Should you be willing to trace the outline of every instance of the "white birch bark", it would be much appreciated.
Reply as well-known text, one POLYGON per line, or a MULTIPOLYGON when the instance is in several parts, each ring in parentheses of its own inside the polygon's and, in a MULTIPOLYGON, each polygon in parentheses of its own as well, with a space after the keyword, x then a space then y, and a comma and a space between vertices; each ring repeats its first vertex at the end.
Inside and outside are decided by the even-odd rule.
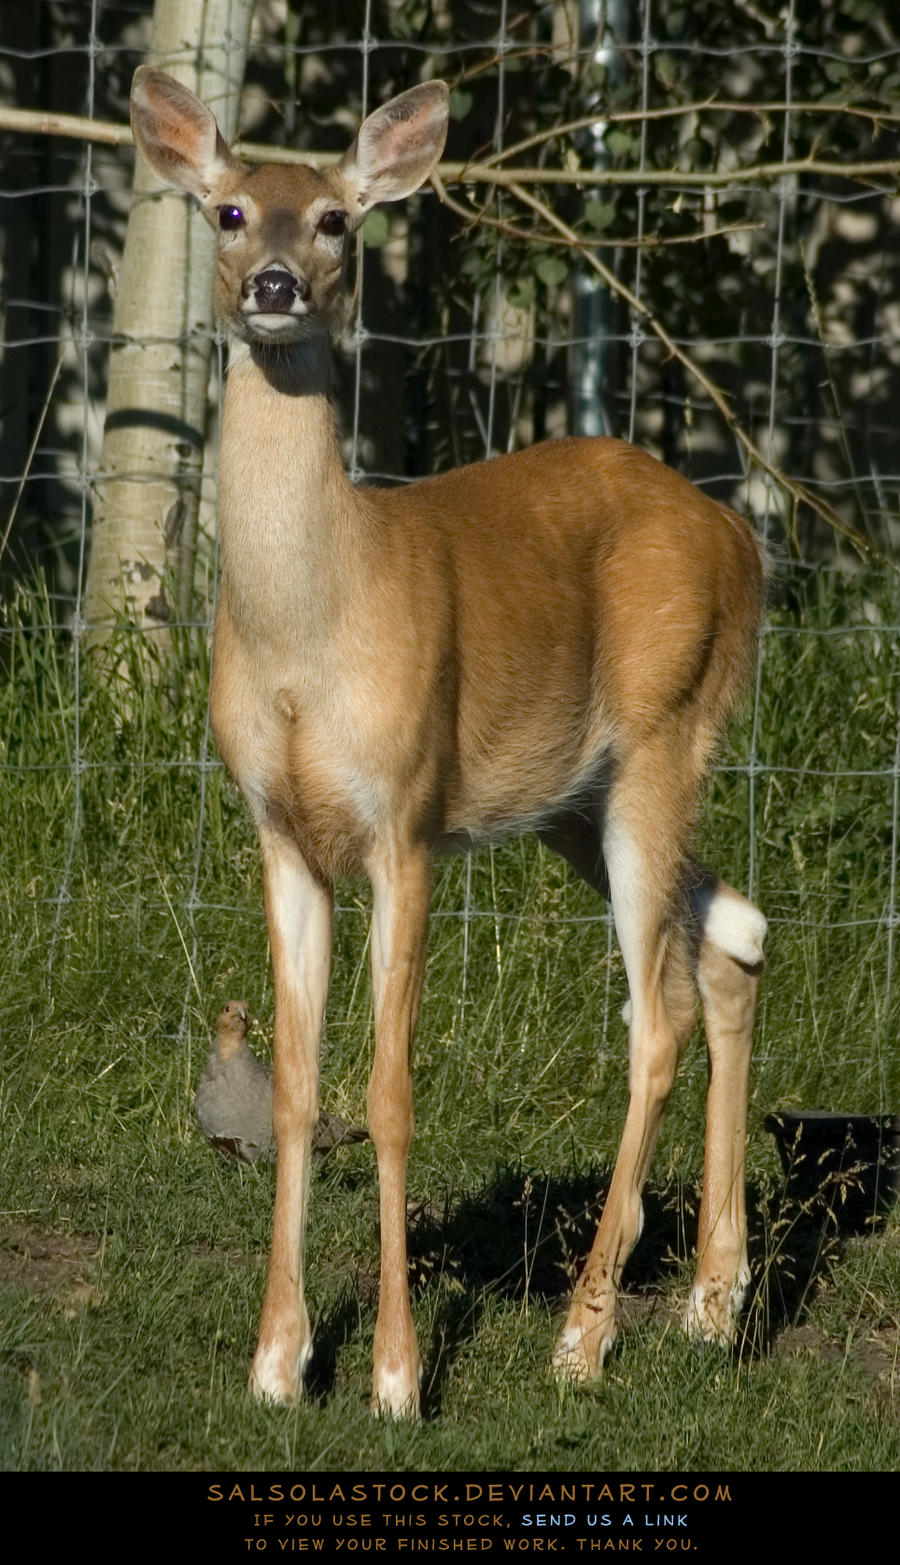
MULTIPOLYGON (((139 160, 134 175, 134 196, 117 283, 103 445, 95 489, 90 563, 85 596, 85 616, 94 641, 103 639, 120 616, 168 644, 170 619, 190 612, 213 322, 214 235, 186 197, 164 190, 139 160)), ((148 62, 165 68, 211 105, 227 140, 235 135, 254 0, 156 0, 148 62)))

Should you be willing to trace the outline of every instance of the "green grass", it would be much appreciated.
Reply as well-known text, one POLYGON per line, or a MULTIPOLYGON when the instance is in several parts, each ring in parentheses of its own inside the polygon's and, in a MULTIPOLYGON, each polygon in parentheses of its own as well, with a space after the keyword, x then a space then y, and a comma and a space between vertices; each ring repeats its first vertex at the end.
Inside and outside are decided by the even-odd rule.
MULTIPOLYGON (((900 1313, 899 1225, 848 1239, 783 1206, 774 1148, 761 1123, 771 1109, 795 1104, 880 1112, 900 1109, 899 974, 887 995, 900 635, 848 629, 878 614, 886 627, 900 624, 893 583, 821 574, 811 585, 780 588, 764 646, 751 802, 749 711, 733 728, 699 830, 703 854, 740 887, 748 883, 752 801, 754 893, 772 921, 757 1040, 748 1157, 755 1289, 741 1353, 697 1350, 676 1328, 687 1290, 703 1136, 704 1052, 698 1040, 685 1056, 650 1177, 645 1235, 626 1273, 626 1330, 600 1384, 560 1389, 546 1367, 570 1277, 584 1254, 620 1134, 627 1092, 622 963, 597 900, 531 840, 474 858, 466 923, 466 861, 448 861, 437 873, 427 986, 415 1053, 417 1131, 409 1171, 414 1309, 426 1365, 426 1419, 418 1428, 373 1421, 367 1414, 377 1252, 374 1152, 366 1145, 339 1150, 315 1173, 307 1265, 317 1345, 307 1399, 290 1411, 254 1406, 244 1392, 264 1274, 275 1172, 220 1162, 194 1129, 191 1103, 215 1017, 224 1000, 242 995, 261 1019, 253 1043, 270 1047, 272 998, 256 851, 245 811, 217 763, 206 729, 204 643, 187 642, 161 680, 125 631, 103 665, 45 630, 47 604, 25 593, 7 612, 0 711, 3 961, 0 965, 0 1319, 0 1466, 21 1469, 328 1468, 881 1469, 900 1460, 896 1367, 900 1313)), ((357 1122, 363 1117, 371 1038, 366 886, 342 882, 323 1068, 324 1103, 357 1122)))

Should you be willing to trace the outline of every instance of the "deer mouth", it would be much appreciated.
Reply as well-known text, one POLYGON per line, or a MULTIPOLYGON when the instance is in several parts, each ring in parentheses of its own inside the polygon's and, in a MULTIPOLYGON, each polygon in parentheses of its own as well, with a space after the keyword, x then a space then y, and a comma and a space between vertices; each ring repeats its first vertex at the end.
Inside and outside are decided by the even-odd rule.
POLYGON ((317 313, 309 281, 283 265, 271 264, 244 279, 241 289, 242 296, 237 322, 242 334, 255 339, 280 339, 295 340, 309 335, 311 322, 317 313))

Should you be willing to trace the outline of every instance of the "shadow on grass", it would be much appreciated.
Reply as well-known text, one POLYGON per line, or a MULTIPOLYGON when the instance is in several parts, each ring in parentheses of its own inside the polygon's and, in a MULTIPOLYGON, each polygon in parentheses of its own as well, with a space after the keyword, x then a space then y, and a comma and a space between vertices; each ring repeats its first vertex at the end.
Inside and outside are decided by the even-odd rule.
MULTIPOLYGON (((446 1201, 442 1214, 427 1209, 410 1222, 410 1281, 421 1288, 439 1280, 446 1283, 434 1320, 428 1363, 428 1412, 438 1412, 447 1375, 461 1347, 475 1336, 487 1296, 559 1302, 559 1316, 589 1250, 608 1189, 610 1170, 595 1170, 563 1177, 529 1174, 520 1169, 502 1169, 477 1192, 446 1201)), ((734 1353, 744 1357, 762 1357, 782 1331, 801 1322, 818 1279, 838 1260, 844 1237, 837 1217, 819 1208, 785 1202, 782 1191, 755 1186, 748 1188, 749 1244, 753 1284, 734 1353)), ((644 1191, 644 1230, 625 1271, 625 1317, 653 1313, 674 1317, 671 1285, 690 1272, 696 1239, 698 1194, 678 1181, 644 1191)))
POLYGON ((314 1401, 324 1402, 335 1393, 337 1355, 359 1327, 361 1300, 359 1293, 350 1291, 344 1293, 335 1305, 313 1322, 313 1353, 304 1380, 304 1393, 314 1401))
POLYGON ((800 1201, 791 1196, 790 1187, 781 1186, 776 1192, 748 1190, 748 1243, 753 1288, 741 1324, 736 1350, 742 1357, 762 1357, 770 1351, 777 1338, 788 1329, 802 1325, 819 1282, 840 1263, 847 1241, 875 1235, 883 1226, 887 1215, 884 1207, 863 1221, 857 1208, 842 1206, 840 1179, 825 1182, 817 1198, 800 1201))
MULTIPOLYGON (((558 1302, 561 1319, 566 1300, 589 1251, 612 1172, 602 1168, 561 1176, 530 1173, 520 1168, 503 1168, 477 1190, 411 1209, 409 1224, 409 1272, 411 1286, 420 1292, 438 1288, 430 1342, 425 1351, 426 1417, 440 1413, 444 1387, 456 1357, 475 1336, 488 1298, 558 1302)), ((749 1245, 753 1283, 734 1353, 745 1358, 762 1358, 785 1328, 801 1325, 818 1280, 839 1259, 844 1238, 838 1217, 814 1206, 786 1201, 782 1189, 756 1185, 748 1187, 749 1245)), ((672 1292, 681 1278, 685 1297, 696 1239, 698 1193, 678 1180, 644 1190, 644 1230, 625 1271, 624 1319, 656 1314, 674 1320, 683 1300, 672 1292)), ((378 1300, 377 1275, 360 1270, 334 1307, 317 1321, 307 1385, 312 1396, 324 1399, 333 1393, 338 1353, 359 1328, 360 1311, 378 1300)))
MULTIPOLYGON (((513 1301, 529 1299, 559 1304, 560 1315, 590 1247, 607 1193, 612 1170, 601 1168, 559 1177, 527 1173, 520 1168, 501 1169, 481 1190, 447 1202, 442 1216, 424 1212, 410 1228, 410 1275, 421 1286, 438 1277, 449 1282, 435 1317, 429 1355, 428 1414, 439 1413, 444 1385, 460 1348, 474 1336, 488 1295, 513 1301)), ((651 1188, 644 1193, 644 1232, 628 1267, 629 1293, 642 1295, 649 1305, 659 1303, 666 1285, 678 1274, 688 1253, 696 1221, 683 1186, 665 1189, 651 1188)))

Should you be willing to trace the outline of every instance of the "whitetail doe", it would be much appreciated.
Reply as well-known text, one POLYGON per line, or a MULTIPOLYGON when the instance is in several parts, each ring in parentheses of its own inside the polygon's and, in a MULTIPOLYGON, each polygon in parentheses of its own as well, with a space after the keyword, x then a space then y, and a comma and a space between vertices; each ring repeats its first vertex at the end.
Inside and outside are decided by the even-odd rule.
POLYGON ((606 1207, 552 1358, 556 1370, 577 1381, 597 1374, 614 1338, 619 1276, 642 1228, 642 1187, 680 1052, 695 1024, 695 984, 704 1003, 710 1073, 697 1272, 684 1324, 699 1337, 730 1342, 748 1278, 745 1232, 744 1143, 751 1036, 766 924, 761 912, 690 858, 690 835, 711 754, 753 668, 763 592, 760 553, 746 522, 650 456, 616 439, 558 439, 395 489, 353 488, 343 470, 335 432, 330 382, 330 340, 346 309, 348 240, 375 203, 404 199, 428 180, 443 150, 449 113, 446 84, 433 80, 400 95, 366 118, 351 149, 330 170, 242 165, 225 145, 210 110, 165 72, 142 66, 133 80, 134 141, 161 180, 196 197, 218 236, 217 310, 231 337, 220 463, 221 584, 215 625, 211 703, 214 737, 258 824, 275 986, 274 1118, 279 1153, 272 1247, 250 1391, 283 1402, 298 1395, 312 1340, 301 1275, 311 1140, 318 1110, 320 1037, 329 981, 334 877, 364 871, 373 886, 372 959, 376 1038, 367 1109, 379 1167, 382 1257, 374 1355, 373 1409, 417 1416, 422 1369, 408 1297, 405 1174, 413 1127, 410 1058, 425 965, 432 853, 533 830, 611 902, 630 992, 630 1102, 606 1207))

